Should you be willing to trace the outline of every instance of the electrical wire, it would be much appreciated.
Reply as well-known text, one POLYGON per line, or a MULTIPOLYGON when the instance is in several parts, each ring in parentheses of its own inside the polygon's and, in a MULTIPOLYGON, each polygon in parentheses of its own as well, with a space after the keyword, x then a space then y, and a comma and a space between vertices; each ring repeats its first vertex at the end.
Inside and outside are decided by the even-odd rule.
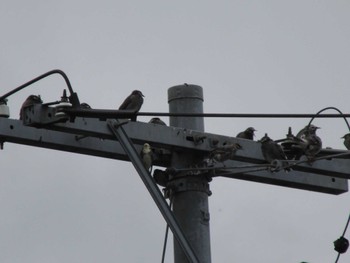
POLYGON ((177 172, 185 172, 197 171, 201 171, 220 170, 225 170, 236 169, 255 168, 268 168, 272 166, 269 164, 256 164, 258 165, 254 165, 236 166, 231 166, 213 167, 205 167, 187 168, 169 168, 170 171, 177 172))
POLYGON ((349 212, 349 216, 344 230, 342 236, 344 236, 347 230, 350 220, 350 214, 349 212))
POLYGON ((320 115, 318 114, 322 113, 324 111, 332 109, 337 111, 339 112, 339 116, 344 118, 344 122, 345 121, 347 126, 350 132, 350 126, 347 120, 345 115, 346 115, 348 114, 343 114, 338 108, 334 107, 330 106, 332 107, 327 107, 323 109, 316 113, 316 116, 314 116, 314 117, 312 117, 308 125, 309 126, 310 126, 315 117, 320 115))
MULTIPOLYGON (((161 263, 164 263, 166 251, 168 236, 169 230, 169 226, 167 223, 166 228, 164 241, 162 255, 162 259, 161 263)), ((171 210, 172 208, 173 200, 173 196, 171 194, 169 206, 171 210)))
POLYGON ((338 253, 335 263, 337 263, 340 257, 340 253, 338 253))
POLYGON ((175 113, 153 112, 139 112, 135 114, 138 116, 154 116, 177 117, 198 117, 229 118, 343 118, 350 117, 350 114, 273 114, 275 113, 269 114, 243 113, 175 113))
POLYGON ((69 90, 70 94, 74 94, 72 87, 67 75, 61 70, 57 69, 54 69, 39 76, 23 84, 7 93, 0 97, 0 102, 5 100, 8 97, 19 91, 32 84, 42 79, 54 74, 58 74, 62 76, 64 79, 69 90))
MULTIPOLYGON (((328 155, 319 157, 312 160, 312 162, 315 162, 319 160, 330 159, 340 157, 346 156, 350 155, 350 151, 346 151, 346 152, 335 154, 328 155)), ((293 162, 289 165, 283 168, 293 168, 293 167, 303 163, 308 163, 311 161, 309 160, 303 160, 299 161, 293 162)))

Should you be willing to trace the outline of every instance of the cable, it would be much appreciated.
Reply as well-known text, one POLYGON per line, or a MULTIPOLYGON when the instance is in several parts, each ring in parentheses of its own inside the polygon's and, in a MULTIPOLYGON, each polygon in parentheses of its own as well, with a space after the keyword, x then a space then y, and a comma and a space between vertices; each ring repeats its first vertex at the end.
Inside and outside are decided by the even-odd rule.
POLYGON ((349 214, 348 221, 347 222, 344 230, 342 236, 344 236, 347 230, 350 220, 350 212, 349 214))
POLYGON ((323 109, 316 113, 316 116, 312 117, 308 125, 309 126, 310 126, 312 122, 315 117, 319 116, 320 113, 327 110, 331 109, 335 110, 339 112, 339 117, 343 117, 345 122, 346 122, 347 126, 350 132, 350 126, 346 118, 346 115, 348 114, 343 114, 338 108, 334 107, 330 106, 332 107, 327 107, 323 109))
POLYGON ((71 94, 73 94, 74 93, 71 85, 69 80, 67 76, 63 71, 58 69, 54 69, 35 78, 25 83, 9 92, 4 95, 0 97, 0 101, 2 101, 6 98, 17 92, 30 85, 36 82, 53 74, 60 74, 64 79, 71 94))
MULTIPOLYGON (((166 251, 168 236, 169 229, 169 225, 167 223, 166 227, 165 236, 164 242, 162 255, 162 259, 161 263, 164 263, 166 251)), ((172 208, 173 200, 173 196, 171 196, 170 198, 170 202, 169 204, 171 210, 172 208)))
POLYGON ((340 253, 338 253, 335 263, 337 263, 340 257, 340 253))
POLYGON ((135 115, 142 116, 159 116, 182 117, 212 117, 216 118, 220 117, 229 118, 317 118, 341 118, 350 117, 350 114, 321 114, 323 115, 317 114, 267 114, 245 113, 175 113, 153 112, 139 112, 135 115))
POLYGON ((206 167, 188 168, 169 168, 170 171, 175 172, 186 172, 197 171, 201 171, 220 170, 236 169, 251 168, 267 168, 271 166, 270 164, 258 164, 256 165, 235 166, 233 167, 228 166, 216 167, 206 167))
MULTIPOLYGON (((319 157, 312 160, 312 162, 317 162, 315 161, 326 159, 330 159, 340 157, 346 156, 350 155, 350 151, 346 151, 346 152, 335 154, 328 155, 319 157)), ((309 160, 300 160, 302 161, 297 161, 285 167, 286 168, 293 168, 293 167, 303 163, 308 163, 311 161, 309 160)))
POLYGON ((211 177, 220 177, 218 176, 222 177, 231 178, 236 178, 233 176, 238 175, 249 173, 264 171, 269 170, 269 167, 261 167, 263 168, 258 168, 250 170, 238 172, 221 173, 218 174, 211 177))

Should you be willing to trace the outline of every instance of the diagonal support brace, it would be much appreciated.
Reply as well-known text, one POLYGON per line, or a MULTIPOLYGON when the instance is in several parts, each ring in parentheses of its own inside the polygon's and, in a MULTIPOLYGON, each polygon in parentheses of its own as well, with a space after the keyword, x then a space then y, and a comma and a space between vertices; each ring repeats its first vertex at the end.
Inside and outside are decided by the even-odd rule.
POLYGON ((199 261, 183 232, 178 223, 165 199, 157 186, 155 182, 146 169, 143 165, 142 161, 132 142, 126 133, 121 123, 118 119, 114 120, 109 119, 107 122, 109 128, 113 134, 117 139, 130 159, 152 197, 173 233, 175 237, 181 246, 189 261, 195 263, 199 262, 199 261))

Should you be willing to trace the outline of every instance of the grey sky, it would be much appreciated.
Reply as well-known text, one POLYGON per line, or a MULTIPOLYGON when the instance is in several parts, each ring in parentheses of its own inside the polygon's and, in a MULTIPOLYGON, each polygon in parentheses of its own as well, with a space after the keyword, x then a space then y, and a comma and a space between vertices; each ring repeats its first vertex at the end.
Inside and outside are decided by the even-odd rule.
MULTIPOLYGON (((315 113, 326 106, 334 106, 349 113, 350 81, 350 1, 344 1, 98 1, 13 1, 3 0, 0 4, 0 90, 2 94, 47 71, 58 67, 66 72, 81 100, 97 108, 116 108, 133 89, 141 89, 146 98, 141 111, 168 111, 167 88, 184 83, 192 83, 204 87, 204 112, 245 113, 315 113)), ((9 144, 5 144, 5 150, 0 152, 0 162, 2 169, 0 176, 0 263, 35 262, 160 262, 165 223, 144 186, 130 163, 9 144)), ((210 198, 212 262, 334 262, 336 255, 332 242, 342 234, 349 212, 349 193, 335 196, 217 177, 211 184, 213 194, 210 198)), ((206 132, 234 135, 248 126, 253 126, 258 130, 256 138, 260 139, 267 131, 274 140, 284 137, 289 126, 296 132, 310 121, 302 119, 205 119, 206 132)), ((29 94, 41 94, 44 101, 58 100, 65 86, 63 80, 55 75, 11 97, 9 103, 12 118, 18 118, 20 105, 29 94)), ((319 119, 314 123, 322 128, 319 133, 325 146, 344 149, 341 138, 348 130, 342 119, 319 119)), ((172 262, 172 241, 168 247, 167 262, 172 262)), ((341 256, 340 262, 349 262, 350 253, 341 256)), ((148 117, 141 117, 140 121, 148 121, 148 117)))

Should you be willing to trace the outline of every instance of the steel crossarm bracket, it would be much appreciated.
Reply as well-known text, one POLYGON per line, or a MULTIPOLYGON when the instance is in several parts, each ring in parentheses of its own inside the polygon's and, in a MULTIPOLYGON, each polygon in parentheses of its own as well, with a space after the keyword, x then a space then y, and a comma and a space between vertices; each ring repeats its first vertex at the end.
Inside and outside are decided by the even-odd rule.
POLYGON ((150 174, 143 165, 142 161, 132 142, 125 131, 119 120, 107 120, 108 127, 120 143, 140 176, 145 185, 159 209, 174 235, 181 246, 189 261, 195 263, 199 261, 193 250, 180 227, 170 208, 162 194, 150 174))

